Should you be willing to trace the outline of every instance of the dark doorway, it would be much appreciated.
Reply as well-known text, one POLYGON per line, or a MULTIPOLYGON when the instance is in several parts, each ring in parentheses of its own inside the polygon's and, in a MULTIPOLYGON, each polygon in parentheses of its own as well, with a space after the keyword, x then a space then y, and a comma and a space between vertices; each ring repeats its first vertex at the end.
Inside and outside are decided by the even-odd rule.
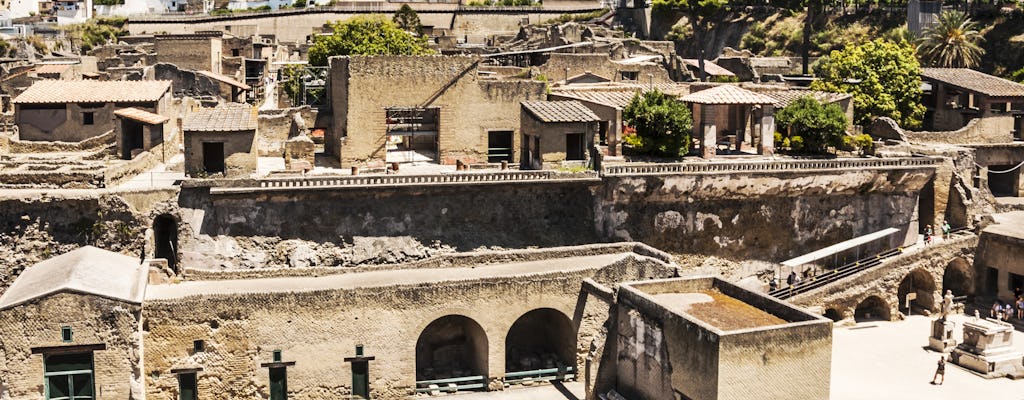
POLYGON ((952 291, 954 296, 970 296, 974 294, 974 279, 972 275, 972 270, 967 261, 962 258, 958 257, 949 262, 944 271, 942 285, 942 295, 947 291, 952 291))
POLYGON ((122 159, 129 160, 132 158, 132 151, 136 149, 144 149, 144 126, 136 121, 128 120, 122 120, 122 159))
POLYGON ((584 135, 580 133, 574 133, 570 134, 566 134, 566 160, 584 160, 584 143, 583 141, 584 135))
POLYGON ((179 400, 198 400, 197 390, 198 392, 197 381, 197 375, 194 371, 189 373, 181 373, 178 375, 179 391, 179 400))
POLYGON ((155 258, 162 258, 167 260, 169 268, 176 273, 179 273, 176 267, 176 255, 178 234, 177 229, 177 220, 171 215, 164 214, 155 218, 153 223, 154 241, 154 254, 155 258))
POLYGON ((830 308, 825 311, 824 316, 835 322, 838 322, 842 320, 843 316, 841 312, 833 308, 830 308))
POLYGON ((987 267, 985 271, 984 294, 993 296, 997 295, 998 291, 998 278, 999 270, 991 267, 987 267))
POLYGON ((989 188, 993 195, 999 197, 1016 197, 1018 193, 1020 169, 1013 169, 1017 165, 1009 165, 1007 166, 989 166, 988 177, 989 188))
POLYGON ((1011 292, 1015 292, 1016 289, 1024 289, 1024 276, 1018 274, 1012 273, 1008 273, 1008 283, 1009 285, 1007 289, 1011 292))
POLYGON ((859 303, 855 310, 855 322, 861 322, 877 320, 886 321, 890 320, 890 313, 888 304, 878 296, 870 296, 859 303))
POLYGON ((502 161, 512 162, 513 158, 513 131, 490 131, 488 134, 488 163, 499 163, 502 161))
POLYGON ((907 299, 909 294, 913 293, 915 298, 910 301, 910 307, 922 309, 930 311, 934 311, 934 293, 936 286, 932 277, 928 272, 922 269, 915 269, 905 276, 898 288, 897 298, 899 310, 905 314, 911 310, 907 308, 907 299))
POLYGON ((206 173, 210 174, 217 173, 223 173, 225 169, 224 144, 223 142, 202 142, 203 160, 203 167, 206 173))
POLYGON ((543 308, 528 312, 519 318, 511 327, 506 338, 505 356, 506 360, 506 372, 513 372, 570 367, 575 364, 575 342, 576 337, 571 320, 562 313, 556 310, 548 308, 543 308))
POLYGON ((425 328, 419 337, 415 347, 416 367, 416 380, 420 381, 475 376, 487 376, 488 341, 485 332, 479 324, 470 318, 459 315, 448 315, 434 321, 425 328))
POLYGON ((270 400, 287 400, 287 369, 283 367, 269 368, 270 396, 270 400))
POLYGON ((919 220, 919 232, 923 234, 927 225, 933 225, 933 231, 939 231, 935 226, 935 203, 934 178, 922 187, 919 196, 918 214, 919 220))

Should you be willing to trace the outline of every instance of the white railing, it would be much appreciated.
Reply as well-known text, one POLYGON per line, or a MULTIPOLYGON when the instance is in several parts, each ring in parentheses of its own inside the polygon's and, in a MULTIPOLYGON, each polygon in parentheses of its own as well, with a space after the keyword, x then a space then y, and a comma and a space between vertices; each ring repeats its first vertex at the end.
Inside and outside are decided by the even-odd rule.
POLYGON ((597 179, 596 173, 583 173, 569 174, 546 170, 536 171, 490 172, 476 172, 421 175, 373 175, 273 178, 255 180, 254 187, 265 188, 305 188, 328 187, 372 186, 405 185, 456 184, 491 183, 496 182, 518 182, 575 179, 597 179))
POLYGON ((759 172, 822 170, 845 170, 916 167, 929 167, 939 163, 941 159, 926 157, 915 157, 911 158, 881 158, 859 159, 805 160, 783 160, 756 162, 718 162, 696 163, 633 163, 621 165, 608 166, 603 169, 603 175, 619 176, 627 175, 710 173, 759 172))

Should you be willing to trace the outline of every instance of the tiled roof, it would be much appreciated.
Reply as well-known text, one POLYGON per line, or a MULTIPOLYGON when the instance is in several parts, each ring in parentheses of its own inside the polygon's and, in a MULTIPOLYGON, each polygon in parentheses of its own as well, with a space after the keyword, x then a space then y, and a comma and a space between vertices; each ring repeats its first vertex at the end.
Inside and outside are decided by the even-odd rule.
POLYGON ((1019 97, 1024 96, 1024 85, 1008 80, 966 68, 922 68, 922 74, 924 78, 959 87, 974 92, 993 97, 1019 97))
POLYGON ((202 108, 187 115, 183 122, 183 131, 240 131, 255 130, 257 127, 257 120, 251 106, 245 106, 234 105, 212 108, 202 108))
MULTIPOLYGON (((708 75, 713 76, 735 76, 735 74, 728 70, 714 63, 709 60, 705 60, 705 70, 708 75)), ((684 63, 698 71, 699 69, 699 59, 683 59, 684 63)))
POLYGON ((169 92, 171 85, 171 81, 112 81, 78 80, 73 81, 61 80, 42 80, 36 82, 13 100, 13 103, 29 104, 50 103, 96 103, 119 102, 154 102, 159 100, 164 94, 169 92))
POLYGON ((740 104, 775 104, 775 99, 734 85, 722 85, 688 94, 680 99, 685 102, 700 104, 717 105, 740 104))
POLYGON ((125 108, 114 111, 114 115, 121 117, 134 120, 140 122, 150 125, 162 124, 168 121, 170 118, 133 107, 125 108))
POLYGON ((836 93, 820 91, 799 89, 784 89, 780 90, 776 90, 756 91, 776 100, 775 105, 780 108, 785 107, 794 101, 805 96, 809 96, 822 103, 832 103, 844 100, 852 97, 852 95, 847 93, 836 93))
POLYGON ((60 74, 67 70, 67 69, 71 67, 71 64, 38 64, 34 69, 37 74, 60 74))
POLYGON ((210 78, 229 85, 234 86, 243 90, 249 90, 252 88, 250 86, 244 83, 238 81, 228 76, 221 74, 215 73, 210 71, 200 70, 201 71, 196 71, 197 73, 210 78))
POLYGON ((45 260, 25 269, 8 289, 0 298, 0 309, 7 309, 40 298, 62 292, 70 292, 94 295, 141 305, 145 293, 148 271, 144 270, 137 257, 132 257, 90 246, 85 246, 64 254, 45 260))
MULTIPOLYGON (((566 85, 552 88, 552 95, 567 97, 583 101, 591 102, 621 109, 627 106, 637 92, 646 92, 652 88, 650 84, 629 83, 615 82, 616 83, 593 84, 578 84, 566 85)), ((654 83, 653 88, 672 96, 678 97, 689 93, 689 85, 675 82, 654 83)))
POLYGON ((576 90, 554 91, 551 94, 555 96, 560 96, 603 105, 620 109, 624 109, 632 100, 639 91, 637 88, 632 90, 617 90, 613 91, 609 90, 597 91, 576 90))
POLYGON ((523 107, 538 119, 544 122, 585 122, 598 121, 601 119, 588 108, 578 101, 571 100, 569 101, 526 101, 522 102, 523 107))

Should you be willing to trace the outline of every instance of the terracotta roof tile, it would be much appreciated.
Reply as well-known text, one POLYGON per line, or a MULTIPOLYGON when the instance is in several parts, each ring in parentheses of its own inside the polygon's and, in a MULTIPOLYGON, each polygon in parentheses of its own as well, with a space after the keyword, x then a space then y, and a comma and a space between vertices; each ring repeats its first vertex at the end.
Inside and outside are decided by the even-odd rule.
POLYGON ((809 96, 822 103, 828 104, 844 100, 852 97, 852 95, 847 93, 836 93, 820 91, 800 89, 784 89, 780 90, 754 90, 757 92, 772 98, 776 101, 775 105, 780 108, 785 107, 794 101, 805 96, 809 96))
POLYGON ((77 80, 72 81, 62 80, 42 80, 36 82, 12 101, 13 103, 28 104, 53 103, 96 103, 119 102, 154 102, 170 91, 171 81, 111 81, 77 80))
POLYGON ((538 119, 544 122, 585 122, 598 121, 601 119, 584 105, 578 101, 571 100, 569 101, 526 101, 522 102, 523 107, 538 119))
POLYGON ((255 130, 257 127, 257 120, 251 106, 232 105, 213 108, 202 108, 187 115, 183 122, 183 131, 240 131, 255 130))
POLYGON ((1024 85, 1008 80, 966 68, 922 68, 922 77, 928 79, 959 87, 974 92, 993 97, 1024 97, 1024 85))
POLYGON ((114 111, 114 115, 124 118, 130 119, 150 125, 162 124, 168 121, 170 118, 133 107, 125 108, 114 111))
POLYGON ((722 85, 691 93, 681 98, 680 100, 690 103, 715 105, 738 104, 776 104, 775 99, 734 85, 722 85))

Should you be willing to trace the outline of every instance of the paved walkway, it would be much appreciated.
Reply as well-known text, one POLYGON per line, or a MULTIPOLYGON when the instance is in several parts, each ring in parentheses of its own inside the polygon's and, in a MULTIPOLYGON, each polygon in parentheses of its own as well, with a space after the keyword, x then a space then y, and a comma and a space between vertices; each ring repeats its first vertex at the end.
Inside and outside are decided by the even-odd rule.
POLYGON ((122 183, 115 188, 120 189, 137 189, 160 188, 169 188, 175 186, 175 183, 179 182, 185 179, 185 172, 167 171, 167 164, 173 164, 183 162, 184 157, 181 153, 173 157, 166 163, 161 163, 149 170, 141 173, 135 176, 131 179, 122 183))
MULTIPOLYGON (((849 328, 838 328, 834 330, 833 347, 831 400, 917 399, 983 399, 1016 400, 1024 399, 1024 380, 996 379, 984 379, 951 363, 947 364, 945 384, 939 386, 930 384, 940 354, 926 349, 932 318, 921 316, 911 316, 906 321, 861 323, 849 328)), ((958 315, 952 319, 957 323, 955 337, 962 342, 962 321, 969 317, 958 315)), ((1024 349, 1024 332, 1014 331, 1015 348, 1024 349)))
POLYGON ((426 285, 430 283, 467 280, 495 277, 506 277, 590 269, 610 264, 626 256, 626 253, 587 256, 551 259, 535 261, 452 268, 423 268, 344 273, 317 277, 291 277, 210 281, 191 281, 168 285, 151 285, 147 287, 146 300, 153 300, 179 298, 193 295, 216 294, 302 292, 322 290, 350 289, 411 284, 426 285))
POLYGON ((540 384, 536 386, 527 387, 523 386, 514 386, 498 392, 469 392, 462 394, 458 394, 447 396, 436 396, 436 398, 456 400, 580 400, 584 399, 584 386, 582 382, 563 382, 565 383, 545 384, 540 384))

